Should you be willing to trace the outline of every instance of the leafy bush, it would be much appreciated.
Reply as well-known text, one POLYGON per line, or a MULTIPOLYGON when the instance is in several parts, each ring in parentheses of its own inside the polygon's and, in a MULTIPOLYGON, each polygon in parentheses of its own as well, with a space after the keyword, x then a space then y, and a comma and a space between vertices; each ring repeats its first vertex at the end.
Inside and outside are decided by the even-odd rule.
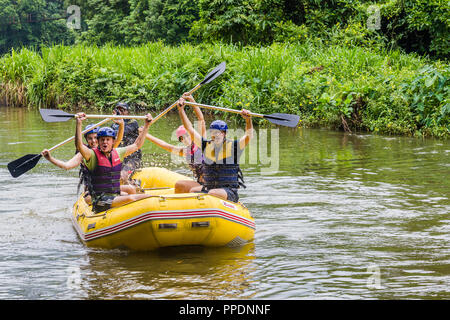
POLYGON ((385 35, 389 35, 390 39, 408 52, 415 52, 421 54, 428 54, 437 58, 448 59, 450 52, 450 45, 449 40, 450 26, 449 22, 450 16, 449 4, 448 1, 436 0, 398 0, 394 1, 389 1, 385 4, 381 6, 382 20, 382 30, 385 35))
POLYGON ((13 48, 20 48, 23 46, 40 48, 43 45, 50 45, 57 43, 73 44, 75 40, 75 32, 66 27, 66 20, 54 18, 62 17, 63 5, 62 1, 26 0, 19 1, 5 0, 0 0, 0 55, 10 51, 13 48), (44 20, 52 17, 53 20, 44 20))
POLYGON ((359 130, 384 133, 445 137, 449 136, 449 65, 441 62, 435 62, 396 50, 372 50, 368 48, 344 45, 320 44, 308 38, 301 43, 275 43, 267 47, 214 44, 167 46, 160 42, 132 48, 109 46, 100 47, 79 45, 72 47, 56 46, 42 50, 42 56, 25 48, 0 58, 0 81, 4 84, 0 92, 0 96, 9 97, 12 104, 31 106, 51 106, 63 108, 81 108, 95 106, 108 112, 117 101, 125 100, 137 108, 162 110, 174 101, 184 92, 195 86, 211 68, 223 61, 227 62, 226 73, 196 94, 198 101, 216 105, 237 108, 246 108, 259 113, 281 112, 299 114, 305 126, 328 126, 349 131, 359 130))

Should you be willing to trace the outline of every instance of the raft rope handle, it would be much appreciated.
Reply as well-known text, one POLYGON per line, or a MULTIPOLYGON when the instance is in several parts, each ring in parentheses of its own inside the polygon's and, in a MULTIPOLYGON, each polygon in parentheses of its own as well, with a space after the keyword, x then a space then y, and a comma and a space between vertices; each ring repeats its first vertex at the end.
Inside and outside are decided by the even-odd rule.
POLYGON ((96 217, 106 216, 107 212, 106 210, 105 212, 100 214, 86 215, 84 213, 81 215, 80 216, 80 217, 84 216, 86 218, 98 218, 96 217))
POLYGON ((174 196, 170 197, 162 195, 156 196, 153 197, 159 197, 161 201, 164 201, 170 199, 180 199, 197 198, 198 200, 202 200, 204 199, 204 195, 203 194, 199 194, 199 195, 192 196, 176 197, 174 196))
MULTIPOLYGON (((165 201, 169 199, 179 199, 196 198, 199 200, 204 200, 204 194, 200 194, 198 195, 193 196, 175 197, 169 197, 161 195, 151 195, 147 198, 155 197, 160 199, 160 201, 165 201)), ((99 217, 104 216, 108 213, 108 210, 107 209, 104 213, 89 215, 84 214, 86 213, 82 213, 79 217, 91 218, 95 218, 99 217)), ((131 203, 126 203, 128 204, 123 204, 126 205, 131 203)), ((145 199, 140 199, 143 200, 145 199)), ((117 208, 119 207, 114 207, 117 208)))

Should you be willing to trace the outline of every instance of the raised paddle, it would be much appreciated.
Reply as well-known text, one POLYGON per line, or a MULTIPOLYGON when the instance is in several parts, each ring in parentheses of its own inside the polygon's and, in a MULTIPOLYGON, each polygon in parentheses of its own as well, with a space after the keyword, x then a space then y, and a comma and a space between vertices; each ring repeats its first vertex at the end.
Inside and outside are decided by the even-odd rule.
MULTIPOLYGON (((37 163, 38 163, 42 156, 41 154, 28 154, 24 156, 11 162, 7 166, 9 171, 14 178, 15 178, 30 170, 35 167, 37 163)), ((56 145, 49 149, 50 152, 74 140, 76 136, 73 136, 56 145)), ((111 119, 105 119, 83 131, 82 130, 82 135, 105 123, 111 119)))
MULTIPOLYGON (((275 113, 268 115, 259 114, 255 113, 249 113, 253 117, 258 117, 266 119, 272 123, 279 125, 290 127, 295 127, 298 125, 300 117, 297 115, 288 114, 280 113, 275 113)), ((208 105, 185 101, 185 104, 204 108, 229 112, 240 114, 240 110, 231 109, 227 108, 219 107, 208 105)))
MULTIPOLYGON (((47 122, 63 122, 76 117, 76 114, 72 114, 56 109, 39 109, 42 119, 47 122)), ((86 115, 87 118, 94 119, 100 119, 104 118, 115 119, 146 119, 146 116, 128 115, 108 115, 94 114, 92 115, 86 115)))
MULTIPOLYGON (((30 170, 36 166, 42 156, 41 154, 29 154, 11 162, 7 165, 10 172, 13 177, 17 177, 30 170)), ((226 65, 224 61, 211 71, 211 72, 207 74, 203 80, 188 92, 191 94, 198 90, 202 86, 209 83, 222 74, 225 71, 226 65)), ((40 109, 49 111, 41 111, 41 116, 46 117, 49 122, 66 121, 74 117, 76 115, 71 115, 60 110, 44 109, 40 109)), ((107 122, 111 118, 136 118, 136 116, 110 116, 108 118, 96 124, 92 127, 82 132, 83 134, 107 122)), ((175 102, 153 119, 152 124, 163 116, 176 106, 178 102, 175 102)), ((51 151, 75 139, 74 136, 49 149, 51 151)), ((141 117, 145 119, 145 115, 141 117)))
MULTIPOLYGON (((47 122, 63 122, 73 118, 75 118, 76 114, 71 114, 59 109, 39 109, 42 119, 47 122)), ((204 78, 204 80, 188 92, 191 94, 197 90, 202 86, 209 83, 223 73, 226 66, 224 61, 212 71, 204 78)), ((127 119, 146 119, 146 116, 126 115, 86 115, 87 118, 98 118, 127 119)), ((163 116, 173 108, 177 105, 177 101, 170 106, 153 119, 152 124, 163 116)))
MULTIPOLYGON (((215 79, 225 71, 226 67, 226 63, 222 61, 218 66, 205 76, 205 77, 202 82, 201 82, 187 93, 192 94, 204 85, 209 83, 215 79)), ((153 119, 152 124, 167 113, 177 105, 178 101, 176 101, 157 116, 153 119)))

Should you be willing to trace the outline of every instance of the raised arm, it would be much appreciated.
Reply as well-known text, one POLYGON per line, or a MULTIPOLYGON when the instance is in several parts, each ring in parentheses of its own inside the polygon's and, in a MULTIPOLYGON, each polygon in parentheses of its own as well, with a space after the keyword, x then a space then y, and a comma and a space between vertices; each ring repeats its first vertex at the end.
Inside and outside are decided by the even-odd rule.
POLYGON ((53 164, 62 169, 69 170, 77 167, 81 162, 83 158, 83 157, 80 152, 76 153, 75 156, 66 162, 63 161, 55 158, 51 156, 50 152, 46 149, 44 149, 41 153, 44 157, 46 159, 53 164))
POLYGON ((75 115, 76 121, 75 144, 77 149, 81 154, 85 160, 89 160, 91 156, 91 149, 84 145, 82 141, 82 133, 81 135, 82 129, 82 121, 86 119, 86 117, 85 113, 78 113, 75 115))
POLYGON ((146 137, 147 139, 151 141, 158 146, 167 151, 177 155, 182 156, 184 155, 183 147, 177 146, 175 146, 164 141, 148 133, 147 132, 146 137))
POLYGON ((183 125, 189 134, 191 138, 191 139, 197 146, 201 148, 202 146, 202 137, 193 127, 191 122, 188 118, 185 112, 184 107, 184 101, 186 101, 182 98, 180 98, 178 102, 178 109, 181 120, 183 124, 183 125))
POLYGON ((126 151, 124 157, 126 157, 140 149, 143 145, 145 141, 146 135, 148 131, 150 124, 153 119, 151 115, 147 113, 146 117, 145 122, 143 129, 139 134, 137 138, 134 143, 126 147, 126 151))
MULTIPOLYGON (((202 137, 206 139, 207 136, 206 125, 203 114, 199 106, 192 106, 198 120, 199 126, 197 129, 199 129, 198 131, 201 135, 202 137)), ((191 94, 187 93, 184 93, 182 97, 184 99, 191 102, 196 102, 191 94)))
POLYGON ((239 142, 240 146, 240 149, 244 149, 248 144, 253 137, 254 133, 252 121, 249 110, 242 109, 241 111, 241 115, 242 115, 246 122, 245 134, 241 138, 239 142))
POLYGON ((117 135, 114 143, 113 148, 117 148, 120 144, 123 138, 124 132, 124 120, 122 119, 118 119, 120 120, 112 120, 116 123, 119 124, 119 127, 117 135))

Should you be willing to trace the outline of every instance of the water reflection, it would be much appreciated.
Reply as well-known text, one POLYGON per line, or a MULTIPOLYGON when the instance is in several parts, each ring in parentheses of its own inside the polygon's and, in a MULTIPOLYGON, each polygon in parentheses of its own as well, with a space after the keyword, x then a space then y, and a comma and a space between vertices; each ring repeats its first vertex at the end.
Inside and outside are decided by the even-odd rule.
MULTIPOLYGON (((154 299, 240 299, 265 298, 276 299, 331 298, 408 299, 449 299, 450 267, 450 166, 449 161, 450 141, 342 133, 325 130, 278 128, 279 167, 275 172, 261 174, 268 163, 256 162, 247 154, 243 168, 247 189, 240 190, 241 199, 256 219, 255 243, 237 252, 230 249, 169 248, 147 253, 92 250, 83 246, 71 224, 70 213, 76 198, 78 170, 64 171, 43 160, 31 171, 16 179, 12 178, 6 168, 7 163, 29 153, 37 153, 58 143, 72 135, 75 129, 75 122, 44 124, 36 110, 0 108, 0 208, 0 299, 154 299), (372 270, 379 270, 378 276, 372 270)), ((163 166, 184 174, 190 174, 187 166, 174 162, 169 154, 149 142, 143 148, 145 165, 163 166)), ((173 112, 151 127, 152 134, 172 143, 172 131, 180 124, 177 115, 173 112)), ((55 157, 66 160, 73 156, 75 145, 69 144, 53 152, 55 157)))
POLYGON ((249 244, 241 248, 236 249, 226 248, 177 247, 161 249, 153 252, 137 253, 122 251, 92 251, 88 252, 89 265, 83 270, 84 280, 89 299, 105 298, 110 299, 237 299, 252 299, 254 282, 251 275, 255 272, 254 258, 254 244, 249 244))

